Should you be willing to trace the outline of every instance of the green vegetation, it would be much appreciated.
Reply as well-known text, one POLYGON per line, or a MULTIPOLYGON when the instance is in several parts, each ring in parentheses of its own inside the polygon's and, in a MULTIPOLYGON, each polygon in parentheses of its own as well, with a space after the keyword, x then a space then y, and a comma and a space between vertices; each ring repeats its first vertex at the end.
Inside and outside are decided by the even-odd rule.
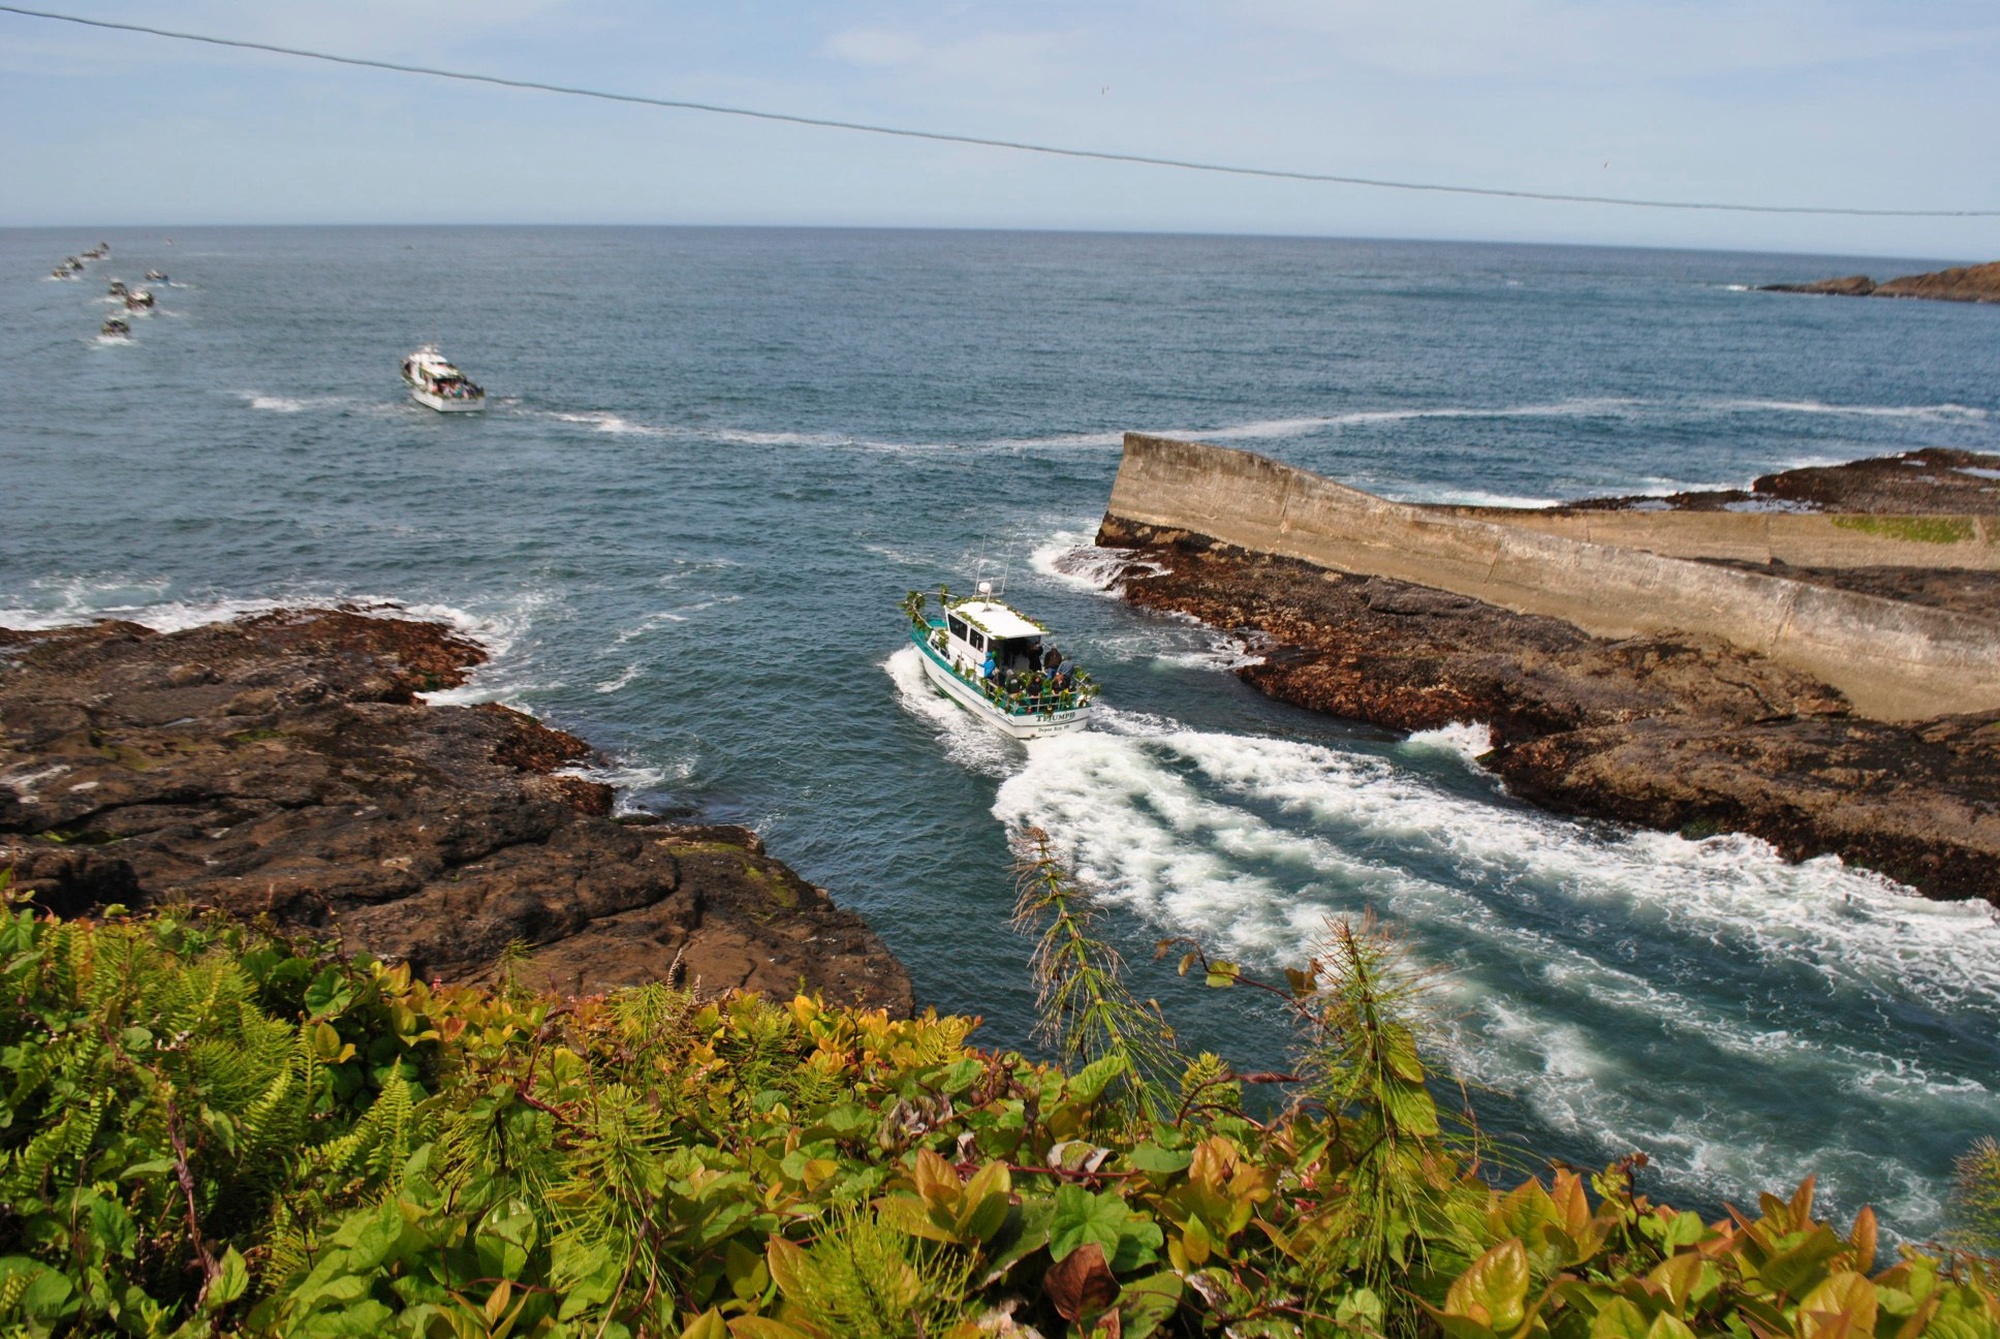
MULTIPOLYGON (((1420 1052, 1414 979, 1372 927, 1333 926, 1321 958, 1273 985, 1189 947, 1181 969, 1215 987, 1279 995, 1302 1028, 1297 1075, 1233 1076, 1215 1056, 1182 1057, 1156 1006, 1133 1000, 1091 928, 1089 898, 1032 835, 1021 862, 1021 923, 1042 938, 1035 966, 1060 1067, 967 1047, 974 1020, 929 1015, 909 1022, 813 1000, 702 999, 660 985, 589 999, 426 985, 402 969, 273 932, 183 912, 60 923, 9 897, 0 919, 0 1333, 722 1339, 1407 1335, 1470 1339, 2000 1339, 1994 1278, 1977 1258, 1909 1252, 1877 1273, 1875 1220, 1867 1210, 1844 1232, 1813 1218, 1811 1185, 1711 1225, 1635 1194, 1631 1160, 1587 1178, 1566 1170, 1499 1193, 1480 1179, 1476 1140, 1441 1115, 1420 1052), (1286 1082, 1294 1103, 1267 1121, 1243 1111, 1248 1080, 1286 1082)), ((1995 1185, 1990 1149, 1967 1163, 1968 1184, 1995 1185)))
POLYGON ((1836 515, 1832 519, 1835 526, 1885 538, 1913 542, 1945 544, 1963 542, 1975 538, 1975 530, 1969 518, 1949 516, 1898 516, 1836 515))

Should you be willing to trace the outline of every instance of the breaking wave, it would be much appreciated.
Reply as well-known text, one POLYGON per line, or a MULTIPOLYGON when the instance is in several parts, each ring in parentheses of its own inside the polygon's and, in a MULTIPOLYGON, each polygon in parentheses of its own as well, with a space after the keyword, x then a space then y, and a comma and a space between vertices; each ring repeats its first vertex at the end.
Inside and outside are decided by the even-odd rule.
MULTIPOLYGON (((1817 1167, 1826 1193, 1852 1212, 1843 1185, 1870 1184, 1890 1224, 1911 1234, 1935 1228, 1935 1180, 1901 1158, 1914 1110, 1941 1128, 1964 1128, 1995 1095, 1982 1077, 1991 1060, 1956 1065, 1917 1040, 2000 1023, 2000 925, 1987 905, 1934 903, 1830 857, 1789 865, 1762 841, 1737 835, 1704 839, 1590 828, 1514 805, 1494 792, 1464 793, 1384 756, 1283 739, 1192 731, 1162 719, 1121 718, 1093 731, 1029 743, 1001 781, 993 811, 1006 825, 1047 828, 1106 898, 1164 930, 1199 935, 1216 950, 1267 966, 1303 961, 1331 917, 1373 910, 1400 928, 1420 961, 1447 972, 1438 1016, 1459 1071, 1517 1101, 1541 1123, 1603 1158, 1642 1148, 1682 1193, 1738 1198, 1817 1167), (1782 1111, 1760 1098, 1775 1090, 1791 1096, 1782 1111)), ((1468 763, 1490 742, 1484 726, 1460 724, 1410 737, 1400 754, 1449 753, 1468 763)))

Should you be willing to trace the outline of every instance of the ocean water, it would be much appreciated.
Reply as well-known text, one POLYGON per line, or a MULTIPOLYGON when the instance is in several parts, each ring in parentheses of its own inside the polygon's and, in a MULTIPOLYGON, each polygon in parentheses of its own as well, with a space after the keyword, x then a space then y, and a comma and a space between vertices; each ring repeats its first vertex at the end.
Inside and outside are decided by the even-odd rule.
POLYGON ((1539 1154, 1588 1163, 1643 1149, 1647 1190, 1708 1211, 1813 1172, 1840 1213, 1870 1201, 1904 1237, 1942 1230, 1953 1156, 2000 1124, 2000 925, 1987 905, 1936 905, 1830 858, 1792 866, 1740 836, 1699 841, 1559 820, 1512 801, 1477 765, 1478 721, 1408 739, 1269 703, 1227 673, 1244 651, 1196 625, 1132 612, 1103 589, 1090 543, 1128 427, 1234 442, 1402 499, 1510 502, 1739 484, 1766 470, 1941 444, 2000 451, 2000 309, 1760 295, 1754 283, 1930 268, 1921 261, 1302 240, 844 231, 543 229, 109 231, 114 255, 76 283, 42 277, 93 233, 0 232, 0 624, 54 624, 112 612, 167 628, 277 603, 366 599, 457 620, 489 641, 495 660, 455 700, 505 700, 594 740, 625 803, 697 811, 758 827, 774 852, 869 916, 932 1005, 984 1015, 987 1045, 1024 1046, 1033 1017, 1023 941, 1009 933, 1008 830, 1042 824, 1102 891, 1142 990, 1158 997, 1190 1042, 1260 1068, 1283 1057, 1285 1026, 1239 992, 1204 992, 1150 961, 1156 938, 1190 934, 1260 970, 1303 962, 1330 918, 1376 911, 1435 978, 1429 1008, 1440 1053, 1471 1083, 1486 1128, 1539 1154), (985 732, 923 685, 894 606, 907 588, 969 582, 983 567, 1107 685, 1099 728, 1024 749, 985 732), (491 391, 485 415, 446 418, 410 404, 395 375, 401 354, 433 339, 491 391), (128 344, 97 340, 105 279, 171 273, 128 344))

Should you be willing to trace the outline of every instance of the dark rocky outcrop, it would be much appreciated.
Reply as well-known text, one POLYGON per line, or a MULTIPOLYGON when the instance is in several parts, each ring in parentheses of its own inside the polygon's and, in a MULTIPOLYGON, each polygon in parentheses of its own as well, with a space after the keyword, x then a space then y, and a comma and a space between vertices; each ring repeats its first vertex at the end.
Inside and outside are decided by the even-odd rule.
POLYGON ((1972 302, 2000 302, 2000 261, 1902 277, 1877 285, 1866 275, 1845 276, 1806 283, 1763 285, 1762 291, 1865 297, 1899 297, 1972 302))
POLYGON ((1462 596, 1384 578, 1349 575, 1107 517, 1097 543, 1135 551, 1122 582, 1125 598, 1138 606, 1183 614, 1260 641, 1264 660, 1237 672, 1268 694, 1302 706, 1402 731, 1476 720, 1490 725, 1496 747, 1484 760, 1515 794, 1560 811, 1700 835, 1740 830, 1768 839, 1791 859, 1831 852, 1943 898, 1982 897, 2000 904, 2000 712, 1904 725, 1855 718, 1837 690, 1714 638, 1662 635, 1613 641, 1591 636, 1560 620, 1517 614, 1462 596))
POLYGON ((1868 296, 1875 292, 1876 286, 1870 277, 1865 275, 1853 275, 1795 284, 1776 284, 1760 286, 1760 291, 1846 296, 1868 296))
POLYGON ((767 854, 744 828, 673 823, 646 815, 613 818, 611 788, 558 771, 590 756, 583 741, 501 706, 428 706, 414 694, 459 685, 485 653, 439 624, 340 610, 300 610, 166 634, 118 621, 43 632, 0 631, 0 865, 58 914, 174 900, 337 935, 344 943, 452 980, 485 980, 506 960, 523 982, 580 993, 664 979, 787 993, 801 986, 905 1013, 913 1006, 907 975, 864 922, 767 854))
POLYGON ((1625 496, 1582 499, 1561 504, 1561 510, 1654 510, 1709 511, 1756 509, 1773 504, 1789 510, 1902 517, 2000 515, 2000 456, 1936 447, 1828 466, 1803 467, 1757 477, 1748 489, 1704 490, 1663 496, 1625 496))

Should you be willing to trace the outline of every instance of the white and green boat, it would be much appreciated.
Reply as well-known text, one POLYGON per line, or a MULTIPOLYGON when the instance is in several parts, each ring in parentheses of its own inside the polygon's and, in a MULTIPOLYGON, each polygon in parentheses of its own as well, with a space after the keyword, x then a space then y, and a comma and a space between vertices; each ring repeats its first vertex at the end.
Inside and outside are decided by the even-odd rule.
POLYGON ((941 586, 937 596, 938 614, 929 611, 930 596, 913 590, 903 603, 911 622, 910 638, 919 650, 927 677, 948 697, 981 720, 1010 737, 1025 740, 1080 730, 1088 723, 1097 687, 1088 674, 1062 658, 1045 628, 994 596, 991 582, 980 582, 976 596, 955 598, 941 586))

